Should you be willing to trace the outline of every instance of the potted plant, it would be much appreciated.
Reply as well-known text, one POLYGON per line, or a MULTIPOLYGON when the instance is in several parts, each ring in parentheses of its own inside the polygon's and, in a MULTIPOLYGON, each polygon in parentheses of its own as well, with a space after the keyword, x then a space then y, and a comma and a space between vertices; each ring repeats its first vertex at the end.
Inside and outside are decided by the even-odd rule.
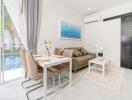
POLYGON ((95 51, 97 56, 99 59, 103 59, 103 54, 104 56, 103 52, 103 49, 98 47, 96 44, 95 49, 95 51))
POLYGON ((100 47, 98 50, 98 53, 97 54, 100 59, 104 58, 103 57, 103 51, 100 47))

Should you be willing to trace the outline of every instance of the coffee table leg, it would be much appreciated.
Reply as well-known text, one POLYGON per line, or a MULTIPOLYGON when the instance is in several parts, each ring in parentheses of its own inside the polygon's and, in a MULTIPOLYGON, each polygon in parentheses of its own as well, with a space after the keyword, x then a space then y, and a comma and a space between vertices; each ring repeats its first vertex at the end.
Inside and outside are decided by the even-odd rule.
POLYGON ((89 61, 89 69, 88 67, 89 71, 90 72, 91 63, 89 61))
POLYGON ((103 76, 105 79, 105 65, 101 66, 104 68, 102 68, 103 70, 103 76))
POLYGON ((69 77, 69 86, 71 86, 72 80, 72 58, 70 61, 70 65, 69 70, 70 68, 69 77))

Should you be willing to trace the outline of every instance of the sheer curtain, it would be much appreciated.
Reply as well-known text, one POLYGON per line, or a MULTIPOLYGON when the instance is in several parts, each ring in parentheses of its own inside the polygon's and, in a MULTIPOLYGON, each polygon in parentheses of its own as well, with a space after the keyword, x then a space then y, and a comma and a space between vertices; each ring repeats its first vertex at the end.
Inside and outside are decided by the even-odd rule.
MULTIPOLYGON (((12 19, 14 25, 18 33, 19 37, 20 37, 22 42, 25 47, 26 47, 26 43, 25 40, 26 42, 25 38, 24 34, 25 36, 24 32, 21 32, 21 28, 24 26, 22 24, 20 25, 21 22, 24 22, 23 19, 19 19, 21 18, 19 12, 20 7, 19 2, 21 1, 17 0, 3 0, 4 5, 6 8, 9 14, 11 19, 12 19)), ((24 30, 23 28, 22 30, 24 30)))

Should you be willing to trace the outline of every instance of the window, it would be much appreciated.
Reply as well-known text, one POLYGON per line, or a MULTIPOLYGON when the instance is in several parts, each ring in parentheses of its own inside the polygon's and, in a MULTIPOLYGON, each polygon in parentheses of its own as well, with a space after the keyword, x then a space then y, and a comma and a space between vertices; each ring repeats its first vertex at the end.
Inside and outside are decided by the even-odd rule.
POLYGON ((10 14, 6 8, 6 7, 3 3, 1 6, 2 10, 1 10, 2 12, 0 17, 1 17, 0 27, 1 33, 1 53, 0 51, 1 55, 1 71, 2 75, 1 73, 2 79, 4 81, 9 81, 17 78, 22 76, 21 60, 20 57, 19 52, 20 50, 23 46, 20 39, 18 35, 18 33, 10 16, 10 14))

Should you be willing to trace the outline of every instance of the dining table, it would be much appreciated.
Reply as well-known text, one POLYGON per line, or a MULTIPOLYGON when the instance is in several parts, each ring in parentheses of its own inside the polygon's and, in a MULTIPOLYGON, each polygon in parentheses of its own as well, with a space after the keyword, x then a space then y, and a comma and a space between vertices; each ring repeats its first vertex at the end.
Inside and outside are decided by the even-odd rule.
POLYGON ((48 85, 47 82, 47 77, 48 79, 47 74, 47 69, 50 67, 65 63, 69 63, 69 81, 68 79, 69 83, 69 86, 71 86, 72 78, 72 58, 62 56, 54 55, 48 56, 42 55, 44 56, 40 55, 34 55, 34 58, 37 63, 42 67, 44 71, 43 76, 43 98, 44 96, 43 100, 48 100, 47 97, 48 96, 47 93, 47 88, 48 90, 47 85, 48 85))

